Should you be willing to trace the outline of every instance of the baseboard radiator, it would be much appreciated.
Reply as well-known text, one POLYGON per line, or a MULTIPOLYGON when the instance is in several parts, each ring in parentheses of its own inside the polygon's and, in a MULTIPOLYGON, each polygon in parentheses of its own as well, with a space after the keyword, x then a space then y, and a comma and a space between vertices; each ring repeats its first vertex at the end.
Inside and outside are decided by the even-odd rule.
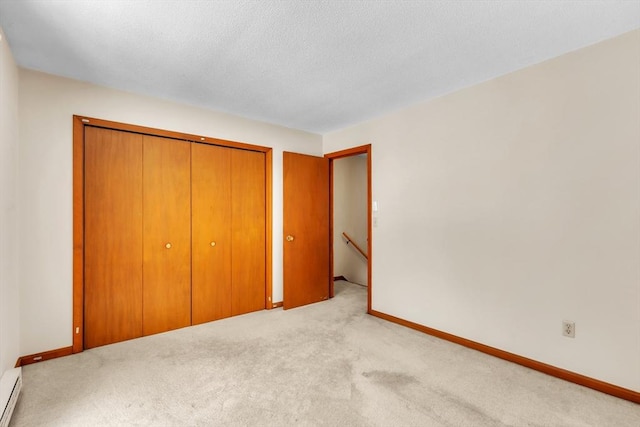
POLYGON ((0 380, 0 409, 2 410, 2 414, 0 418, 0 427, 8 427, 15 406, 22 387, 22 367, 6 370, 0 380))

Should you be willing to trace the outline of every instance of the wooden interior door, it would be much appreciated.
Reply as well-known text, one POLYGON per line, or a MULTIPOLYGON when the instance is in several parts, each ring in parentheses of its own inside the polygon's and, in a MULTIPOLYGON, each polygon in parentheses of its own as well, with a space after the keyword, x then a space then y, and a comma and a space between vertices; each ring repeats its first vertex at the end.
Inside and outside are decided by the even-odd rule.
POLYGON ((143 269, 143 335, 149 335, 191 325, 191 232, 190 161, 191 151, 189 142, 166 138, 144 135, 143 140, 143 269))
POLYGON ((330 274, 329 191, 329 159, 286 152, 283 158, 284 187, 283 192, 284 209, 283 216, 284 242, 284 296, 283 307, 287 309, 328 299, 331 279, 330 274))
POLYGON ((192 217, 192 324, 198 324, 231 316, 231 205, 231 153, 232 149, 204 144, 192 143, 191 171, 192 217))
POLYGON ((142 336, 142 221, 143 217, 142 200, 142 136, 134 133, 91 127, 86 127, 84 153, 84 201, 85 205, 84 230, 84 348, 91 348, 142 336))
POLYGON ((265 154, 261 152, 236 149, 231 151, 231 210, 232 254, 231 258, 232 292, 232 316, 264 309, 265 305, 266 261, 265 257, 266 249, 266 188, 265 183, 266 177, 265 154))

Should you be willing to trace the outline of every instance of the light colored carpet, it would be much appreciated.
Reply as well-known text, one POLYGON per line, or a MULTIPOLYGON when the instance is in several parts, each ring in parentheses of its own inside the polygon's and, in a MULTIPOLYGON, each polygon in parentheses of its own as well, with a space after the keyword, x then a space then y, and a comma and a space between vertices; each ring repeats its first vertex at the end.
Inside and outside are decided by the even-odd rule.
POLYGON ((276 310, 260 312, 94 349, 76 355, 27 366, 23 370, 24 387, 11 426, 315 426, 640 426, 640 406, 515 365, 448 342, 366 315, 366 288, 336 281, 336 297, 332 300, 288 311, 276 310))

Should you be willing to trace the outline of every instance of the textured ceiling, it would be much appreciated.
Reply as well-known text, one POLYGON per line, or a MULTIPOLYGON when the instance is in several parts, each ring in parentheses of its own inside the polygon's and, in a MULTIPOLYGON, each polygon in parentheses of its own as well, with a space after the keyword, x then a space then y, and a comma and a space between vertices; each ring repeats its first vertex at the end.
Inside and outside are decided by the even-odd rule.
POLYGON ((196 105, 316 133, 331 131, 522 68, 640 27, 640 0, 529 1, 525 0, 496 1, 268 0, 161 0, 120 1, 116 0, 0 0, 0 21, 19 66, 110 87, 196 105))

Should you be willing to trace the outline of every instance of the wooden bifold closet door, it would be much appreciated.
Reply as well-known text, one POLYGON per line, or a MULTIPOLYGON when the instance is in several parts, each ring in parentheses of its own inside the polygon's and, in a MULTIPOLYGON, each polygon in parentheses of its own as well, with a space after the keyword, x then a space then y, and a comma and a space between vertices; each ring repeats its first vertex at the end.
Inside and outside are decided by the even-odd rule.
POLYGON ((265 249, 265 158, 264 153, 220 147, 203 144, 192 144, 192 229, 193 235, 192 276, 192 322, 196 324, 263 309, 265 302, 265 249))
POLYGON ((190 217, 191 213, 190 178, 190 143, 173 139, 147 136, 143 136, 143 255, 143 336, 191 325, 191 230, 190 217))
POLYGON ((223 318, 265 308, 266 200, 265 153, 197 143, 169 138, 88 126, 85 130, 84 165, 85 232, 84 237, 84 348, 89 348, 223 318))
POLYGON ((231 208, 230 204, 231 196, 231 153, 233 149, 202 144, 192 144, 192 234, 192 320, 194 325, 231 316, 231 208))
POLYGON ((142 336, 142 262, 143 254, 142 161, 143 151, 142 136, 138 134, 89 127, 85 129, 85 154, 84 195, 85 205, 84 308, 84 348, 90 348, 142 336))
POLYGON ((265 157, 264 153, 241 150, 233 150, 231 155, 232 183, 231 187, 232 233, 232 315, 239 315, 264 308, 265 296, 265 287, 256 285, 265 283, 265 210, 265 157))

